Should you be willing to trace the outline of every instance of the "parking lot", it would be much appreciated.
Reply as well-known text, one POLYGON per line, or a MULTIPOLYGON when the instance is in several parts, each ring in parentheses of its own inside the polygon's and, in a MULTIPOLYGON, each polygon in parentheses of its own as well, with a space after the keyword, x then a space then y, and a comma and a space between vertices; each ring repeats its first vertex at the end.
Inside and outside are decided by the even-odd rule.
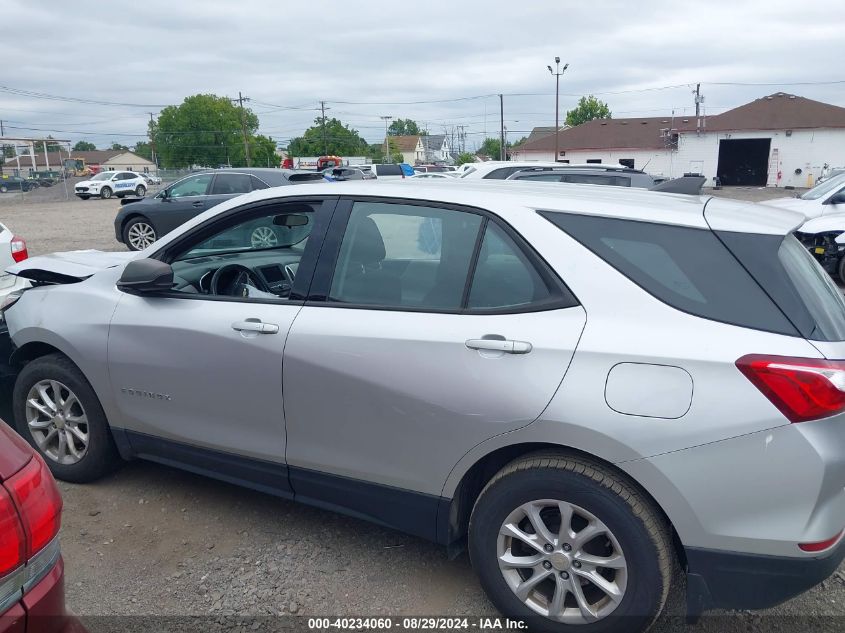
MULTIPOLYGON (((138 615, 254 616, 288 614, 379 615, 496 615, 483 593, 465 554, 450 562, 441 547, 364 522, 282 500, 159 465, 137 461, 93 485, 59 484, 65 504, 62 544, 66 564, 68 605, 78 614, 93 617, 87 624, 96 632, 99 620, 93 616, 138 615)), ((30 255, 77 249, 125 250, 114 238, 112 222, 120 201, 66 199, 62 184, 26 194, 0 196, 0 220, 28 241, 30 255)), ((845 565, 825 583, 793 601, 766 612, 708 616, 693 630, 841 630, 845 609, 845 565)), ((682 586, 677 586, 671 598, 669 613, 656 631, 683 629, 682 586)), ((752 200, 795 193, 751 188, 720 190, 714 194, 752 200)))

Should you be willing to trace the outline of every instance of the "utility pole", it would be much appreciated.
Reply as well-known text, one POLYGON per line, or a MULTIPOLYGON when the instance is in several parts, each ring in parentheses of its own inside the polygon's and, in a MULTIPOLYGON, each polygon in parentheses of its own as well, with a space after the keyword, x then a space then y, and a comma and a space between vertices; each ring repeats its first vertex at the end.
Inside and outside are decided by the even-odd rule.
POLYGON ((701 135, 701 126, 700 111, 701 105, 704 101, 704 97, 700 93, 700 83, 697 83, 695 91, 692 92, 695 96, 695 110, 697 131, 697 135, 701 135))
POLYGON ((324 155, 328 155, 328 148, 326 132, 325 121, 326 121, 325 114, 325 101, 321 101, 321 124, 322 134, 324 145, 324 155))
POLYGON ((503 98, 503 94, 499 93, 500 105, 500 160, 506 160, 505 133, 504 121, 503 98))
POLYGON ((385 129, 384 154, 383 163, 389 163, 390 161, 389 147, 388 136, 389 123, 394 117, 385 115, 380 117, 385 123, 385 129))
POLYGON ((547 67, 549 71, 556 79, 556 90, 555 113, 555 149, 554 162, 558 162, 560 154, 559 149, 559 84, 560 76, 564 74, 568 67, 568 63, 565 64, 561 70, 560 65, 560 57, 555 56, 555 62, 556 66, 554 71, 550 65, 547 67))
MULTIPOLYGON (((240 114, 246 161, 248 167, 251 167, 251 159, 247 134, 244 106, 243 105, 244 99, 240 91, 238 100, 240 105, 240 114)), ((227 162, 228 164, 228 157, 227 162)))
POLYGON ((157 163, 155 147, 155 139, 153 131, 153 127, 154 123, 153 116, 154 116, 152 112, 150 112, 150 125, 149 132, 151 151, 151 160, 157 168, 157 163))
MULTIPOLYGON (((6 146, 4 141, 0 147, 0 175, 4 174, 3 173, 3 166, 5 162, 6 158, 6 146)), ((5 137, 4 126, 3 122, 4 121, 0 120, 0 137, 5 137)))

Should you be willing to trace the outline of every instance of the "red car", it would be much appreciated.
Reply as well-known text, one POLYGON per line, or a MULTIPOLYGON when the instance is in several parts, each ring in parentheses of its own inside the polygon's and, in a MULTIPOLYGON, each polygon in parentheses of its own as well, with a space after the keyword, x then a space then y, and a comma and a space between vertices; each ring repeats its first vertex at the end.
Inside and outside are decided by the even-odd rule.
POLYGON ((4 423, 0 420, 0 633, 84 633, 86 629, 65 609, 63 563, 59 546, 58 534, 61 522, 62 500, 56 484, 45 463, 30 447, 4 423))

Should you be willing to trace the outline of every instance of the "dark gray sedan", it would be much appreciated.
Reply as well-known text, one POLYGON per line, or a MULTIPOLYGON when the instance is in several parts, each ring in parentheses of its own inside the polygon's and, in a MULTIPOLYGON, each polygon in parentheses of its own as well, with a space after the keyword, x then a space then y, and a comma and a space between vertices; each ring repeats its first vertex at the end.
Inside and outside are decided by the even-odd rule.
POLYGON ((114 220, 116 238, 132 250, 143 250, 165 234, 208 209, 235 196, 261 189, 292 184, 323 181, 323 175, 316 172, 300 171, 266 168, 239 168, 198 172, 171 184, 153 197, 137 200, 126 200, 114 220))

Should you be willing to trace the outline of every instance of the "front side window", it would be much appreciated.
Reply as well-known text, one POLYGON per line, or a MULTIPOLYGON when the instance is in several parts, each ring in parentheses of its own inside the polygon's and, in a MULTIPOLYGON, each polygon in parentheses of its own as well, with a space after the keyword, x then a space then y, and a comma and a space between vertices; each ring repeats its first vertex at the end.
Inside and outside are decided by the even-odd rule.
POLYGON ((177 280, 176 290, 187 293, 231 297, 235 298, 284 299, 288 296, 311 232, 317 204, 308 203, 272 204, 259 213, 252 212, 188 246, 174 256, 170 262, 177 280))
POLYGON ((200 174, 200 175, 189 177, 173 185, 169 191, 169 197, 174 198, 193 196, 200 196, 205 195, 213 177, 213 174, 200 174))

